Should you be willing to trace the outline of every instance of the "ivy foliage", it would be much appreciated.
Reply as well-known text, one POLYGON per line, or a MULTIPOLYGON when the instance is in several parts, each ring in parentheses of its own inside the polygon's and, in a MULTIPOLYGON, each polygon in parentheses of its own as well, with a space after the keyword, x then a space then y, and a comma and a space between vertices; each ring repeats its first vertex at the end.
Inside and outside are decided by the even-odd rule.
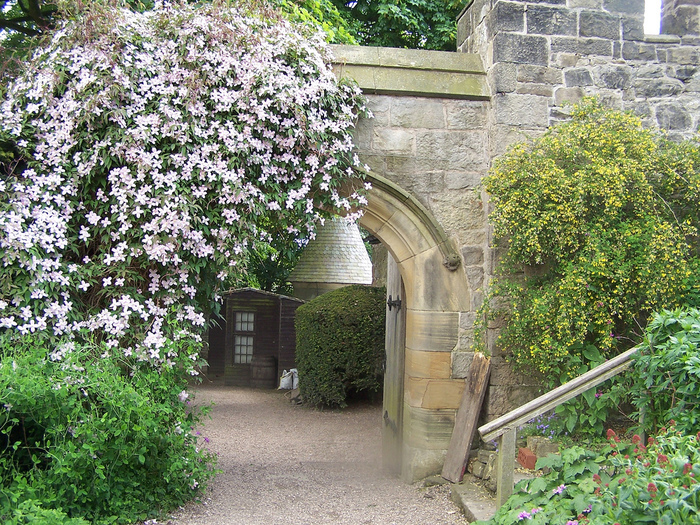
POLYGON ((697 279, 699 266, 697 236, 700 219, 700 145, 696 140, 672 144, 654 130, 642 128, 640 119, 629 113, 606 109, 598 101, 589 99, 573 108, 570 120, 550 129, 545 135, 529 144, 519 144, 498 160, 484 184, 493 205, 491 221, 504 249, 503 263, 491 287, 487 316, 507 318, 498 341, 516 364, 542 372, 551 386, 564 382, 606 358, 634 345, 641 339, 642 328, 653 311, 699 301, 700 293, 697 279))
POLYGON ((305 402, 315 405, 345 407, 349 395, 364 392, 376 392, 381 390, 383 373, 385 321, 385 288, 352 285, 328 292, 299 307, 296 312, 295 324, 297 337, 296 348, 296 361, 299 373, 299 387, 305 402))

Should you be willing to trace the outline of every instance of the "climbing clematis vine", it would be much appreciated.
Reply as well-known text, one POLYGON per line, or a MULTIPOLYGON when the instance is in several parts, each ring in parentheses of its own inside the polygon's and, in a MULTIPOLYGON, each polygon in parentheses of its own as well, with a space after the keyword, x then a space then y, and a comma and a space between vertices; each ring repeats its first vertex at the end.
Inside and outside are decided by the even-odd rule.
POLYGON ((97 8, 57 31, 46 45, 38 49, 23 74, 7 87, 0 109, 0 138, 11 145, 13 160, 4 162, 0 180, 0 330, 7 334, 33 334, 59 339, 97 335, 109 350, 161 367, 170 364, 175 353, 187 348, 195 360, 197 339, 222 282, 238 271, 249 246, 282 237, 301 244, 312 235, 321 209, 352 215, 364 203, 361 164, 354 153, 351 134, 358 115, 367 113, 358 87, 336 80, 329 66, 330 53, 322 37, 280 19, 270 20, 216 7, 170 7, 141 14, 97 8))

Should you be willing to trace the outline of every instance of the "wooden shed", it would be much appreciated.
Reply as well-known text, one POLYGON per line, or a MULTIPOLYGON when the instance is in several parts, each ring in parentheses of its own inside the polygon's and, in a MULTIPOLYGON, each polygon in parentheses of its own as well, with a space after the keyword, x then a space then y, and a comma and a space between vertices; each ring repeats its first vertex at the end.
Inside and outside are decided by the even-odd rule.
POLYGON ((283 369, 295 368, 295 351, 296 337, 294 325, 295 311, 305 301, 295 298, 250 288, 229 291, 223 296, 224 304, 222 310, 223 317, 217 320, 218 326, 212 326, 209 330, 209 376, 223 376, 225 384, 239 386, 274 386, 261 384, 256 370, 266 376, 272 375, 276 380, 283 369))

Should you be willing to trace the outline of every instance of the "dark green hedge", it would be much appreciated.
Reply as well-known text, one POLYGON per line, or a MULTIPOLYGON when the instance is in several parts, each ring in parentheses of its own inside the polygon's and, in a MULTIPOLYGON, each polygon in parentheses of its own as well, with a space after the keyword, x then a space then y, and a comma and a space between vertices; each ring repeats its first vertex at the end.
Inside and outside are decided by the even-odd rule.
POLYGON ((375 392, 380 391, 383 371, 385 326, 385 289, 358 285, 353 285, 323 294, 298 308, 296 312, 296 361, 299 374, 299 386, 305 402, 320 406, 346 406, 348 395, 361 392, 375 392))

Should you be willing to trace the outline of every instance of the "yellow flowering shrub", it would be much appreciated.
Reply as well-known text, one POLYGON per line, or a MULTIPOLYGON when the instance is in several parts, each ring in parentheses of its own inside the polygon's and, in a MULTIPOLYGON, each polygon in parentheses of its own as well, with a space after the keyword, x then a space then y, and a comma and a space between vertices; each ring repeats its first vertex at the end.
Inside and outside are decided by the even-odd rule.
POLYGON ((508 249, 497 275, 493 280, 486 308, 488 316, 505 316, 507 322, 500 335, 499 344, 510 353, 516 365, 533 367, 543 374, 551 384, 563 383, 606 357, 610 357, 638 342, 648 317, 654 310, 698 303, 698 227, 700 220, 700 142, 672 143, 657 131, 643 128, 640 119, 629 113, 606 109, 593 98, 573 108, 571 119, 553 128, 530 144, 518 144, 496 161, 484 184, 494 208, 490 217, 498 240, 508 249))

